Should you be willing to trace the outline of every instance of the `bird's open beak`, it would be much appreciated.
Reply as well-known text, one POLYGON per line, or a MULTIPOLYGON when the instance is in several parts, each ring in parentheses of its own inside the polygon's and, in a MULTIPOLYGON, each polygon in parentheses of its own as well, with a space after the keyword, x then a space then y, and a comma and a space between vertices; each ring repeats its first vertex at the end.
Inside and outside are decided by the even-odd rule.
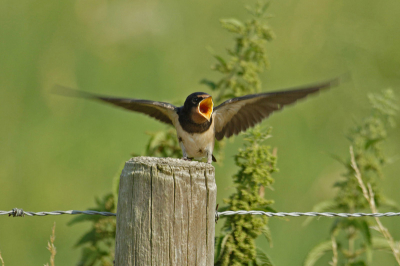
POLYGON ((198 106, 198 111, 200 115, 201 115, 209 121, 210 121, 213 110, 213 104, 212 97, 210 96, 201 101, 198 106))

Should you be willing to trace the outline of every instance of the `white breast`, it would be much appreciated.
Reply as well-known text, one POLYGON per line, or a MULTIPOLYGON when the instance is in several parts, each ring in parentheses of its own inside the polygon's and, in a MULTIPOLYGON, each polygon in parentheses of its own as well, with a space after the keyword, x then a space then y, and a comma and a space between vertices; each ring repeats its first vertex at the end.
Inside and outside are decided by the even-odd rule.
POLYGON ((215 136, 214 131, 214 121, 208 130, 202 133, 189 133, 182 129, 179 122, 177 117, 173 122, 175 127, 177 131, 178 138, 181 138, 180 144, 185 157, 185 151, 188 157, 198 158, 202 158, 207 156, 207 154, 212 154, 214 146, 214 141, 215 136))

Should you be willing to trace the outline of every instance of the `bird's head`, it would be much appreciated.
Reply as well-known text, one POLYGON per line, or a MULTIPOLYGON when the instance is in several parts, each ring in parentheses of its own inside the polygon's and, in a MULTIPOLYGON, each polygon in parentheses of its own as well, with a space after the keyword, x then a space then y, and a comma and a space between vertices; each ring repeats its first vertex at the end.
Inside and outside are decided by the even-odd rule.
POLYGON ((200 124, 210 120, 213 112, 213 103, 212 98, 209 94, 201 92, 196 92, 188 96, 184 104, 185 109, 189 111, 191 115, 192 120, 195 122, 200 124))

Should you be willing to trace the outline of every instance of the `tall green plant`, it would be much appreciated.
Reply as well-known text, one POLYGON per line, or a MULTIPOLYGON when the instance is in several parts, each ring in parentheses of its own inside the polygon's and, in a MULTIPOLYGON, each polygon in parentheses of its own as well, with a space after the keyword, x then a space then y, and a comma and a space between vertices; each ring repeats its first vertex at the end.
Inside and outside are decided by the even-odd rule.
MULTIPOLYGON (((351 213, 364 211, 369 208, 370 204, 364 194, 359 182, 356 177, 355 165, 358 167, 364 183, 369 184, 376 207, 384 206, 395 207, 383 194, 379 184, 383 175, 382 169, 387 163, 387 159, 382 148, 382 143, 388 138, 387 127, 394 127, 394 117, 398 108, 395 103, 395 99, 392 90, 387 90, 380 94, 370 94, 369 98, 372 109, 370 115, 363 119, 361 123, 357 123, 349 132, 348 137, 354 152, 354 164, 352 164, 351 159, 343 160, 339 159, 346 169, 342 179, 335 183, 334 187, 339 188, 335 197, 332 201, 323 202, 315 206, 314 211, 318 212, 329 211, 349 212, 351 213)), ((308 255, 305 261, 304 266, 314 266, 316 261, 327 252, 333 251, 333 265, 367 265, 371 262, 372 256, 371 251, 375 249, 382 249, 382 239, 373 238, 371 230, 371 219, 357 218, 338 218, 333 222, 330 233, 332 239, 322 243, 315 247, 308 255)))
MULTIPOLYGON (((228 50, 229 60, 218 55, 214 55, 218 62, 212 68, 222 74, 222 78, 216 82, 205 80, 201 81, 217 93, 216 101, 221 101, 251 93, 259 92, 261 88, 260 74, 268 67, 268 60, 266 46, 267 42, 273 39, 274 35, 266 21, 268 17, 266 11, 269 6, 268 2, 258 1, 255 7, 245 7, 253 17, 245 22, 234 19, 225 19, 221 20, 222 27, 236 35, 234 47, 228 50)), ((222 209, 237 210, 262 210, 271 211, 271 205, 274 201, 264 199, 264 187, 270 187, 273 182, 271 174, 276 171, 276 156, 272 154, 270 147, 262 144, 269 136, 270 130, 266 133, 261 132, 259 127, 248 132, 245 138, 246 144, 235 157, 235 162, 240 171, 233 177, 236 190, 226 201, 227 205, 222 209)), ((263 250, 256 248, 255 239, 262 234, 271 240, 267 217, 245 216, 229 216, 225 222, 220 236, 216 238, 216 265, 272 265, 270 260, 263 250)))
MULTIPOLYGON (((228 209, 233 211, 242 210, 253 210, 274 211, 270 206, 273 202, 264 198, 264 188, 272 185, 274 181, 271 174, 277 171, 276 164, 277 157, 271 152, 271 147, 263 144, 265 140, 271 137, 269 129, 267 132, 262 132, 258 126, 253 130, 249 130, 246 134, 244 148, 239 150, 238 154, 235 157, 235 164, 239 167, 239 171, 234 177, 235 192, 225 201, 227 205, 222 209, 228 209)), ((264 216, 240 215, 236 215, 227 217, 222 229, 222 234, 216 238, 216 261, 215 265, 219 265, 223 266, 228 265, 238 266, 247 265, 262 266, 272 265, 270 260, 263 250, 256 248, 255 239, 262 234, 271 242, 271 237, 268 225, 268 218, 264 216)))

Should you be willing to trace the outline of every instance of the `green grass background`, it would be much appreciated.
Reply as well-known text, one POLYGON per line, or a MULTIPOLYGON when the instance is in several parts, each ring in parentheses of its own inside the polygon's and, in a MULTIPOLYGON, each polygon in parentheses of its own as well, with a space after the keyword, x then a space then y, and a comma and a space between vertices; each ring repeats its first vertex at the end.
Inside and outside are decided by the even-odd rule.
MULTIPOLYGON (((241 0, 166 1, 152 0, 123 1, 87 0, 72 1, 24 0, 18 1, 2 0, 0 4, 0 210, 9 210, 16 207, 29 211, 82 210, 94 205, 94 198, 110 191, 113 177, 123 162, 129 159, 131 153, 143 153, 148 137, 145 132, 165 129, 163 125, 146 117, 84 100, 59 97, 51 94, 50 89, 55 83, 93 92, 129 97, 169 101, 182 100, 193 91, 208 91, 199 81, 203 78, 219 78, 210 68, 213 59, 204 47, 210 46, 220 53, 232 45, 232 36, 220 27, 218 19, 235 17, 244 19, 248 16, 242 6, 254 2, 241 0)), ((363 0, 274 0, 269 10, 274 17, 269 21, 278 38, 268 45, 271 69, 263 74, 263 92, 323 80, 348 71, 353 75, 352 81, 275 115, 263 123, 274 127, 270 144, 278 148, 280 173, 275 174, 275 191, 267 191, 266 196, 276 200, 275 208, 280 211, 310 211, 315 203, 334 197, 332 185, 344 169, 328 155, 348 156, 348 143, 344 134, 354 121, 368 113, 367 93, 390 87, 399 95, 400 77, 400 2, 396 0, 381 1, 363 0)), ((56 221, 56 265, 75 265, 81 252, 72 246, 90 225, 67 226, 70 216, 11 218, 0 216, 0 250, 7 266, 20 265, 42 265, 48 261, 49 254, 46 248, 52 225, 56 221)), ((267 250, 276 265, 300 265, 310 248, 329 237, 330 218, 317 219, 307 227, 302 226, 303 218, 270 219, 274 244, 272 249, 263 239, 258 244, 267 250)), ((224 165, 215 167, 219 203, 232 192, 231 177, 237 170, 233 165, 233 156, 242 143, 241 136, 227 143, 224 165)), ((386 195, 400 203, 399 161, 386 167, 383 185, 386 195)), ((400 130, 391 130, 390 139, 385 146, 388 155, 399 155, 400 130)), ((382 218, 396 239, 400 239, 399 218, 382 218)), ((379 253, 374 256, 374 265, 395 265, 391 255, 379 253)))

